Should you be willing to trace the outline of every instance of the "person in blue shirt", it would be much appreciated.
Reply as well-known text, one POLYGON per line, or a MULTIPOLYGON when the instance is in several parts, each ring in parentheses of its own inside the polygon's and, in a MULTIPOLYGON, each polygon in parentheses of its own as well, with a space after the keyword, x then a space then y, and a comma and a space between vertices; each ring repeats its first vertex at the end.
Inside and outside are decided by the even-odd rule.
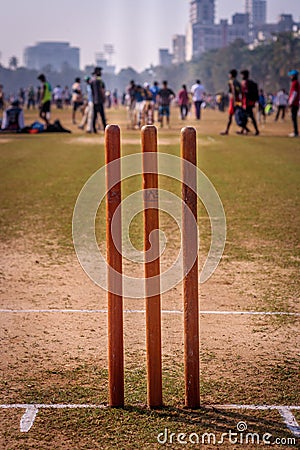
POLYGON ((264 123, 266 123, 266 115, 265 111, 266 103, 266 99, 262 88, 259 90, 258 107, 258 120, 260 124, 261 122, 261 115, 263 118, 264 123))
MULTIPOLYGON (((154 81, 153 86, 150 87, 150 91, 152 92, 152 99, 154 106, 154 111, 158 111, 159 107, 157 101, 157 97, 160 91, 159 83, 156 81, 154 81)), ((158 113, 157 114, 157 121, 158 119, 158 113)), ((154 118, 153 119, 154 121, 154 118)))

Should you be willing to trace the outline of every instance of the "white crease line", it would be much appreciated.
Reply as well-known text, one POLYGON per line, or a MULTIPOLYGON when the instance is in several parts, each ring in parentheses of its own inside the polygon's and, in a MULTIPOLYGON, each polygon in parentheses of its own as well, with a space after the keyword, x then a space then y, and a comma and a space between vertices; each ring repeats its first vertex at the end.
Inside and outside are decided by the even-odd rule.
MULTIPOLYGON (((300 406, 296 405, 246 405, 240 404, 242 405, 236 404, 229 404, 227 405, 212 405, 213 408, 220 409, 237 409, 258 410, 276 410, 280 411, 280 409, 289 410, 300 410, 300 406)), ((207 406, 209 405, 204 405, 207 406)))
MULTIPOLYGON (((0 409, 24 409, 26 410, 21 419, 20 424, 20 432, 28 432, 33 425, 37 414, 40 409, 104 409, 108 408, 108 405, 83 404, 8 404, 0 405, 0 409)), ((300 410, 300 406, 293 405, 289 406, 277 405, 246 405, 230 404, 228 405, 201 405, 202 408, 211 408, 227 410, 240 410, 244 409, 249 410, 258 410, 262 411, 271 410, 277 410, 283 418, 285 424, 288 428, 296 437, 300 437, 300 428, 294 416, 291 412, 291 410, 300 410)))
POLYGON ((286 408, 284 407, 279 409, 279 412, 282 417, 284 421, 284 422, 289 429, 296 437, 300 438, 300 427, 296 420, 296 419, 292 413, 289 408, 286 408))
MULTIPOLYGON (((13 313, 17 314, 28 313, 72 313, 95 314, 107 314, 107 309, 0 309, 0 313, 13 313)), ((273 312, 263 311, 211 311, 206 310, 198 312, 201 315, 254 315, 277 316, 300 316, 300 313, 294 312, 287 312, 277 311, 273 312)), ((173 314, 178 315, 183 314, 183 310, 162 310, 161 313, 164 314, 173 314)), ((139 310, 125 309, 123 313, 130 314, 144 314, 146 310, 139 310)))
POLYGON ((32 405, 33 406, 28 407, 22 417, 20 421, 20 431, 23 432, 27 432, 30 430, 34 423, 36 416, 38 412, 38 408, 36 406, 32 405))
POLYGON ((33 425, 37 414, 40 409, 96 409, 94 408, 100 409, 104 409, 108 407, 105 405, 78 404, 21 404, 13 404, 9 405, 0 405, 0 408, 5 409, 19 409, 21 408, 26 410, 22 417, 20 421, 20 432, 28 432, 33 425))

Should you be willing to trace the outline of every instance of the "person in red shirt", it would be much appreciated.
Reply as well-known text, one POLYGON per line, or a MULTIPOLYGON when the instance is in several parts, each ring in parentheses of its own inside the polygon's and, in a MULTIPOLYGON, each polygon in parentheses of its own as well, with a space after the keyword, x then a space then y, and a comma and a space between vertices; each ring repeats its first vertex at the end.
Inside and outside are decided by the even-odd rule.
POLYGON ((298 79, 298 71, 296 70, 290 70, 292 71, 288 72, 288 76, 290 76, 291 82, 289 95, 288 104, 290 106, 291 110, 291 114, 294 131, 294 132, 289 135, 291 137, 297 137, 299 136, 298 129, 298 124, 297 119, 299 107, 300 95, 300 85, 298 79))
MULTIPOLYGON (((232 123, 232 119, 234 116, 236 108, 242 107, 242 88, 240 83, 237 79, 237 75, 238 73, 236 69, 231 69, 228 74, 229 79, 228 86, 229 101, 228 116, 228 120, 226 130, 219 133, 222 135, 228 135, 230 127, 232 123)), ((239 134, 248 133, 250 130, 245 125, 239 134)))
POLYGON ((178 104, 180 108, 181 118, 183 121, 187 116, 189 109, 189 96, 186 85, 184 84, 183 83, 182 88, 177 94, 178 104))
POLYGON ((255 130, 255 136, 259 135, 259 132, 253 110, 257 101, 258 101, 258 95, 256 99, 251 98, 249 84, 251 83, 253 84, 252 80, 249 79, 249 71, 247 70, 243 70, 240 72, 242 76, 242 84, 241 82, 242 90, 242 106, 245 110, 248 116, 251 120, 255 130))

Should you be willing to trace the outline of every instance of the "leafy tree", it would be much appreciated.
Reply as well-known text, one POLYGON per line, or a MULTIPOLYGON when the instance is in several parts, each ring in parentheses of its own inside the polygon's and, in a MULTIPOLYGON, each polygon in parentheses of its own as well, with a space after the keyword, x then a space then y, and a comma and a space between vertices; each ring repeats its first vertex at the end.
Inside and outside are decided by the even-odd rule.
POLYGON ((18 66, 18 60, 16 56, 12 56, 11 58, 10 56, 9 63, 9 68, 13 70, 16 70, 18 66))

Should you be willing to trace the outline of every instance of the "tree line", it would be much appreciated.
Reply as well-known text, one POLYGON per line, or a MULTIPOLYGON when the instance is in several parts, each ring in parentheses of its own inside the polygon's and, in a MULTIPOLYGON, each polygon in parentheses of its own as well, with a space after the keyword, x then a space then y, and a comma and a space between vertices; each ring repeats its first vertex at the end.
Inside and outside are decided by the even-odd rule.
MULTIPOLYGON (((167 67, 159 66, 153 66, 140 73, 129 67, 121 70, 118 74, 103 73, 103 77, 108 89, 118 89, 120 94, 124 92, 131 78, 137 83, 147 82, 152 83, 155 79, 161 83, 165 78, 174 90, 178 90, 184 82, 190 87, 196 79, 200 79, 204 85, 207 93, 227 92, 227 75, 229 70, 235 68, 239 71, 243 69, 248 69, 252 77, 266 93, 276 92, 280 88, 288 89, 289 85, 288 71, 294 68, 300 70, 300 35, 296 36, 292 33, 284 33, 273 36, 273 41, 261 44, 250 50, 243 40, 238 39, 228 47, 207 52, 192 61, 167 67)), ((7 94, 16 94, 20 87, 26 88, 31 85, 38 86, 37 80, 38 72, 22 67, 16 67, 15 60, 13 65, 9 68, 0 67, 0 84, 4 84, 4 89, 7 94)), ((86 73, 71 68, 66 65, 60 73, 52 71, 50 67, 46 67, 45 73, 52 85, 70 86, 78 76, 83 78, 86 73)))

